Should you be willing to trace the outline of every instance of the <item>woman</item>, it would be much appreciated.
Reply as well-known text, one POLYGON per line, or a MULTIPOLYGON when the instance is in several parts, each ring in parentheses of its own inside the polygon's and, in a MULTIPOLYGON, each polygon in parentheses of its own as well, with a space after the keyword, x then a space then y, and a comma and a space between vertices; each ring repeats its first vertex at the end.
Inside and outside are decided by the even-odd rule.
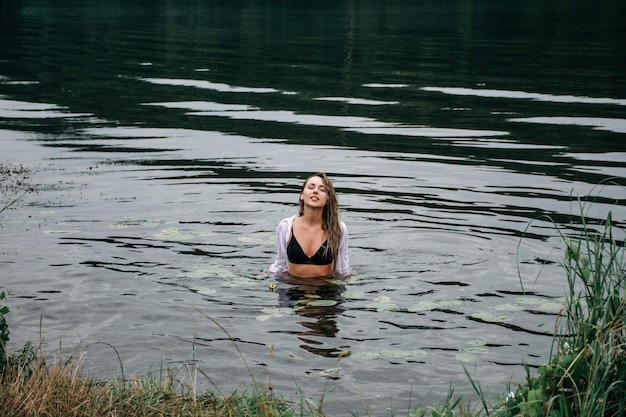
POLYGON ((333 186, 325 173, 318 173, 306 179, 299 195, 299 214, 280 221, 276 229, 277 241, 277 251, 275 261, 267 271, 272 274, 278 274, 286 272, 295 277, 305 278, 316 277, 343 276, 351 273, 348 258, 348 231, 346 225, 339 218, 339 210, 337 197, 333 186))

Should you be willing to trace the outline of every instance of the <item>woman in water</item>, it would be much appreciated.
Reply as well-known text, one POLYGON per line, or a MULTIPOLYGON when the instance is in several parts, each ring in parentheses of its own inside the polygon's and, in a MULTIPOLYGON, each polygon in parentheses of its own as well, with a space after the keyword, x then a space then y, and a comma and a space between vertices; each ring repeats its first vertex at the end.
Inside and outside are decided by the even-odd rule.
POLYGON ((348 231, 346 225, 339 218, 338 200, 333 186, 325 173, 318 173, 306 179, 299 195, 299 214, 280 220, 276 230, 277 244, 277 251, 275 260, 268 270, 269 274, 281 274, 287 272, 292 276, 301 278, 343 276, 350 274, 350 268, 348 258, 348 231))

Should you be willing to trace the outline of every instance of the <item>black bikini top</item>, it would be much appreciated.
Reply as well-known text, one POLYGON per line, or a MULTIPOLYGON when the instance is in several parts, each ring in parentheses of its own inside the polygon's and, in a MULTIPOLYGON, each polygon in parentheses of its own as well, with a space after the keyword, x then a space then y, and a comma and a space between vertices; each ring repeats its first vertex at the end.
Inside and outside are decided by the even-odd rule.
POLYGON ((327 241, 324 242, 313 256, 309 258, 304 252, 293 233, 293 229, 292 227, 291 238, 287 247, 287 254, 289 262, 295 264, 324 265, 330 265, 333 261, 333 256, 330 250, 326 250, 327 246, 327 241))

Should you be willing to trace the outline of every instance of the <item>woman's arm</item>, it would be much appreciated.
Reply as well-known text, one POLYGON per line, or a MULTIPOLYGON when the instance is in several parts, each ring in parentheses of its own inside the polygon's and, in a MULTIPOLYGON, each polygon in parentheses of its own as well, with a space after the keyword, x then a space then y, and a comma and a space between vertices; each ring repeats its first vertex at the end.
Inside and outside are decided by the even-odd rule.
POLYGON ((289 218, 286 218, 280 221, 276 229, 276 254, 274 262, 267 270, 270 274, 276 274, 284 272, 288 270, 287 245, 293 217, 289 218))
POLYGON ((348 245, 348 229, 345 223, 341 222, 342 231, 342 235, 338 253, 338 258, 336 261, 335 274, 341 276, 349 275, 351 273, 351 269, 349 264, 348 245))

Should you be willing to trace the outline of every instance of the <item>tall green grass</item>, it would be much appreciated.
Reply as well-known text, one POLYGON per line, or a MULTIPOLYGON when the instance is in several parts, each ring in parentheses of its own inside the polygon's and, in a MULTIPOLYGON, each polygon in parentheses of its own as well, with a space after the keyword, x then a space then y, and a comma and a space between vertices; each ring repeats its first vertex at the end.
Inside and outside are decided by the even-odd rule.
POLYGON ((446 400, 432 407, 416 409, 409 416, 453 417, 457 415, 465 417, 626 417, 626 256, 624 252, 624 241, 617 240, 614 235, 616 229, 610 212, 603 223, 592 227, 586 223, 584 213, 572 234, 566 234, 557 228, 566 248, 561 261, 567 283, 566 303, 564 308, 557 317, 549 363, 539 367, 535 372, 525 365, 526 379, 520 383, 508 386, 504 394, 485 393, 477 382, 465 371, 479 400, 478 408, 459 400, 453 401, 451 396, 452 388, 446 400))
POLYGON ((615 239, 612 217, 610 212, 606 220, 597 229, 586 225, 583 215, 576 234, 568 235, 560 232, 566 248, 561 262, 567 281, 566 305, 557 318, 550 362, 538 368, 535 375, 526 366, 526 379, 497 403, 489 403, 476 382, 472 381, 482 403, 482 409, 471 413, 466 410, 462 415, 506 417, 617 417, 626 415, 626 261, 624 253, 624 243, 615 239))
MULTIPOLYGON (((10 333, 5 315, 9 313, 9 307, 2 305, 4 306, 0 306, 0 375, 6 367, 7 363, 7 357, 6 346, 9 340, 10 333)), ((6 299, 6 292, 2 291, 0 294, 0 303, 6 299)))

